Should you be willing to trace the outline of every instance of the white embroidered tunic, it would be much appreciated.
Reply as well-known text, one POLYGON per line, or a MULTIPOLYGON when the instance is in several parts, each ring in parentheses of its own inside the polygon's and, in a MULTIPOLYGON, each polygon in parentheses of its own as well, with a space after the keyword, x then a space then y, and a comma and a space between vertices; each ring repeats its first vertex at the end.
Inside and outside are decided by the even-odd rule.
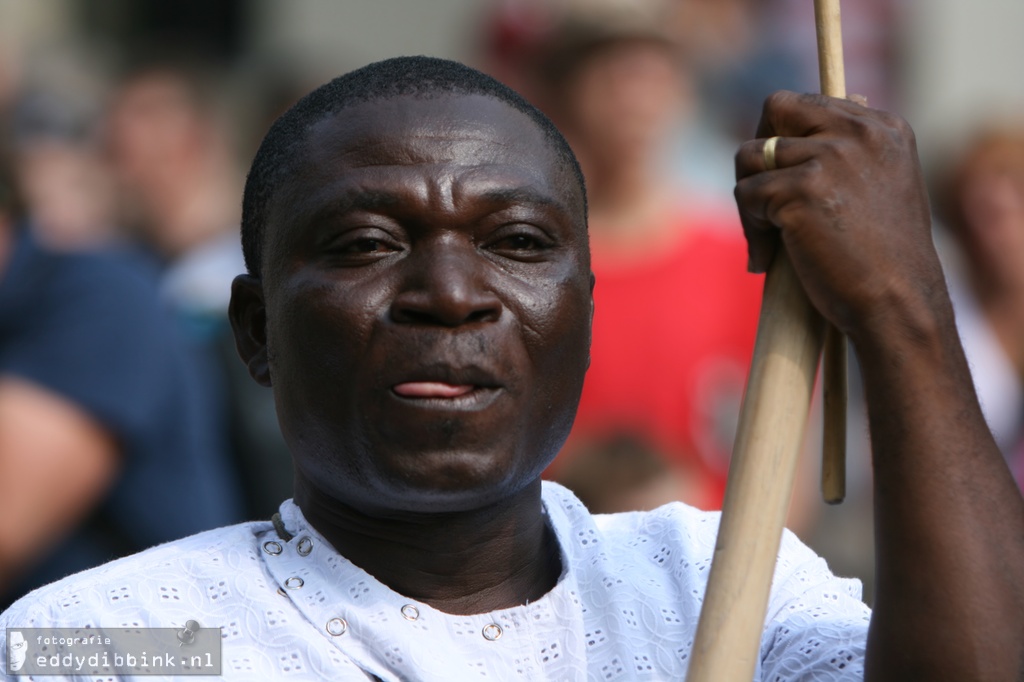
MULTIPOLYGON (((192 619, 203 628, 221 628, 224 678, 231 680, 623 680, 682 680, 685 676, 716 537, 719 516, 674 503, 654 511, 593 516, 564 488, 545 482, 542 502, 560 544, 563 570, 556 588, 534 603, 472 616, 449 615, 396 593, 338 554, 307 522, 291 500, 280 507, 284 526, 294 537, 285 542, 268 522, 253 522, 197 534, 59 581, 24 597, 0 617, 0 628, 183 627, 192 619)), ((823 560, 787 532, 783 539, 759 654, 756 680, 861 680, 869 611, 860 600, 859 582, 832 576, 823 560)), ((115 679, 101 671, 75 679, 115 679)), ((6 670, 6 647, 0 647, 0 675, 6 670)))

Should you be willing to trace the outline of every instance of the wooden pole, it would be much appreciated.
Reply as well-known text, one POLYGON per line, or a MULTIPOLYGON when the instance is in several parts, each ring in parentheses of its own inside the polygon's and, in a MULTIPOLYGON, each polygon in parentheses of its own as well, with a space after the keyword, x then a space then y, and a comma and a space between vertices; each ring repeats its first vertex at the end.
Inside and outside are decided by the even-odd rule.
POLYGON ((779 250, 767 275, 754 355, 733 452, 717 543, 691 658, 687 682, 748 682, 753 679, 773 572, 789 504, 824 337, 824 323, 807 298, 784 251, 779 250))
MULTIPOLYGON (((825 324, 808 300, 784 250, 779 250, 767 275, 755 349, 735 443, 717 542, 687 677, 688 682, 750 682, 755 672, 773 573, 791 495, 825 333, 825 324)), ((838 0, 815 0, 819 32, 824 28, 839 34, 838 0)), ((836 62, 829 65, 830 79, 835 75, 836 62)))
MULTIPOLYGON (((845 498, 846 428, 848 385, 847 364, 848 346, 845 336, 830 323, 827 328, 823 361, 824 414, 823 452, 821 486, 823 498, 828 504, 838 504, 845 498)), ((821 90, 824 95, 845 99, 846 92, 839 7, 839 0, 814 0, 821 90)))

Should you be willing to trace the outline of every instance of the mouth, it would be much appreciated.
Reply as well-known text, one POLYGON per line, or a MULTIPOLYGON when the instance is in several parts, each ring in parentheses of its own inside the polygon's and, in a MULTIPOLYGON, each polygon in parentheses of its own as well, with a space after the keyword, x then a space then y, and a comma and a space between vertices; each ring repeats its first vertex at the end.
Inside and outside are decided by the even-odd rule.
POLYGON ((434 381, 415 381, 397 384, 392 389, 397 396, 408 398, 427 398, 450 399, 461 397, 467 395, 479 387, 472 384, 452 384, 434 381))
POLYGON ((437 376, 396 383, 391 388, 392 395, 408 404, 431 408, 465 410, 481 409, 491 404, 503 388, 490 377, 482 376, 442 377, 437 376))

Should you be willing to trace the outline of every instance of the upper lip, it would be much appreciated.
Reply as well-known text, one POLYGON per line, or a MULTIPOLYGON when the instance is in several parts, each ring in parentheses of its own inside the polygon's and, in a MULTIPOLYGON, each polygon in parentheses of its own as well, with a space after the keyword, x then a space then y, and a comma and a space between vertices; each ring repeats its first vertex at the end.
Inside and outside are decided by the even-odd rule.
POLYGON ((396 372, 393 380, 388 383, 390 387, 405 383, 424 382, 437 382, 452 385, 469 385, 486 388, 497 388, 503 385, 493 372, 477 365, 469 365, 462 367, 455 367, 444 365, 430 365, 401 372, 396 372))

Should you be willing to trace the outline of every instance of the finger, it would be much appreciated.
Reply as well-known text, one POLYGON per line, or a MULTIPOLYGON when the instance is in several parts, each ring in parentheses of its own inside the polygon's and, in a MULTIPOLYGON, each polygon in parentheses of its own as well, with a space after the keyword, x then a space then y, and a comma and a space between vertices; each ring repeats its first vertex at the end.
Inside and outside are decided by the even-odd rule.
POLYGON ((772 195, 772 188, 778 186, 777 173, 757 173, 737 181, 734 193, 748 248, 748 271, 755 273, 765 272, 769 267, 777 249, 780 237, 778 230, 769 217, 768 203, 772 195))
POLYGON ((855 102, 845 99, 834 98, 818 94, 802 94, 789 91, 778 91, 769 96, 765 101, 757 133, 758 137, 769 137, 775 135, 791 137, 802 137, 814 134, 822 129, 826 123, 845 118, 850 120, 867 115, 872 111, 855 102))
POLYGON ((778 247, 780 236, 777 230, 768 223, 759 221, 751 216, 745 214, 741 211, 740 218, 747 244, 748 257, 747 270, 751 273, 760 274, 766 272, 770 266, 778 247))
POLYGON ((799 226, 807 222, 807 210, 816 205, 808 191, 810 179, 820 176, 821 167, 815 158, 801 164, 769 173, 757 173, 737 181, 734 193, 748 245, 748 269, 752 272, 761 272, 767 269, 781 240, 788 242, 800 232, 799 226))
MULTIPOLYGON (((774 155, 776 170, 799 165, 811 159, 815 153, 816 144, 803 138, 797 138, 779 137, 775 144, 775 151, 774 155)), ((736 179, 740 180, 754 174, 768 171, 765 153, 766 139, 754 139, 741 144, 735 156, 735 165, 736 179)))
POLYGON ((863 107, 868 107, 868 99, 865 95, 859 94, 849 94, 847 97, 848 100, 857 104, 863 107))

